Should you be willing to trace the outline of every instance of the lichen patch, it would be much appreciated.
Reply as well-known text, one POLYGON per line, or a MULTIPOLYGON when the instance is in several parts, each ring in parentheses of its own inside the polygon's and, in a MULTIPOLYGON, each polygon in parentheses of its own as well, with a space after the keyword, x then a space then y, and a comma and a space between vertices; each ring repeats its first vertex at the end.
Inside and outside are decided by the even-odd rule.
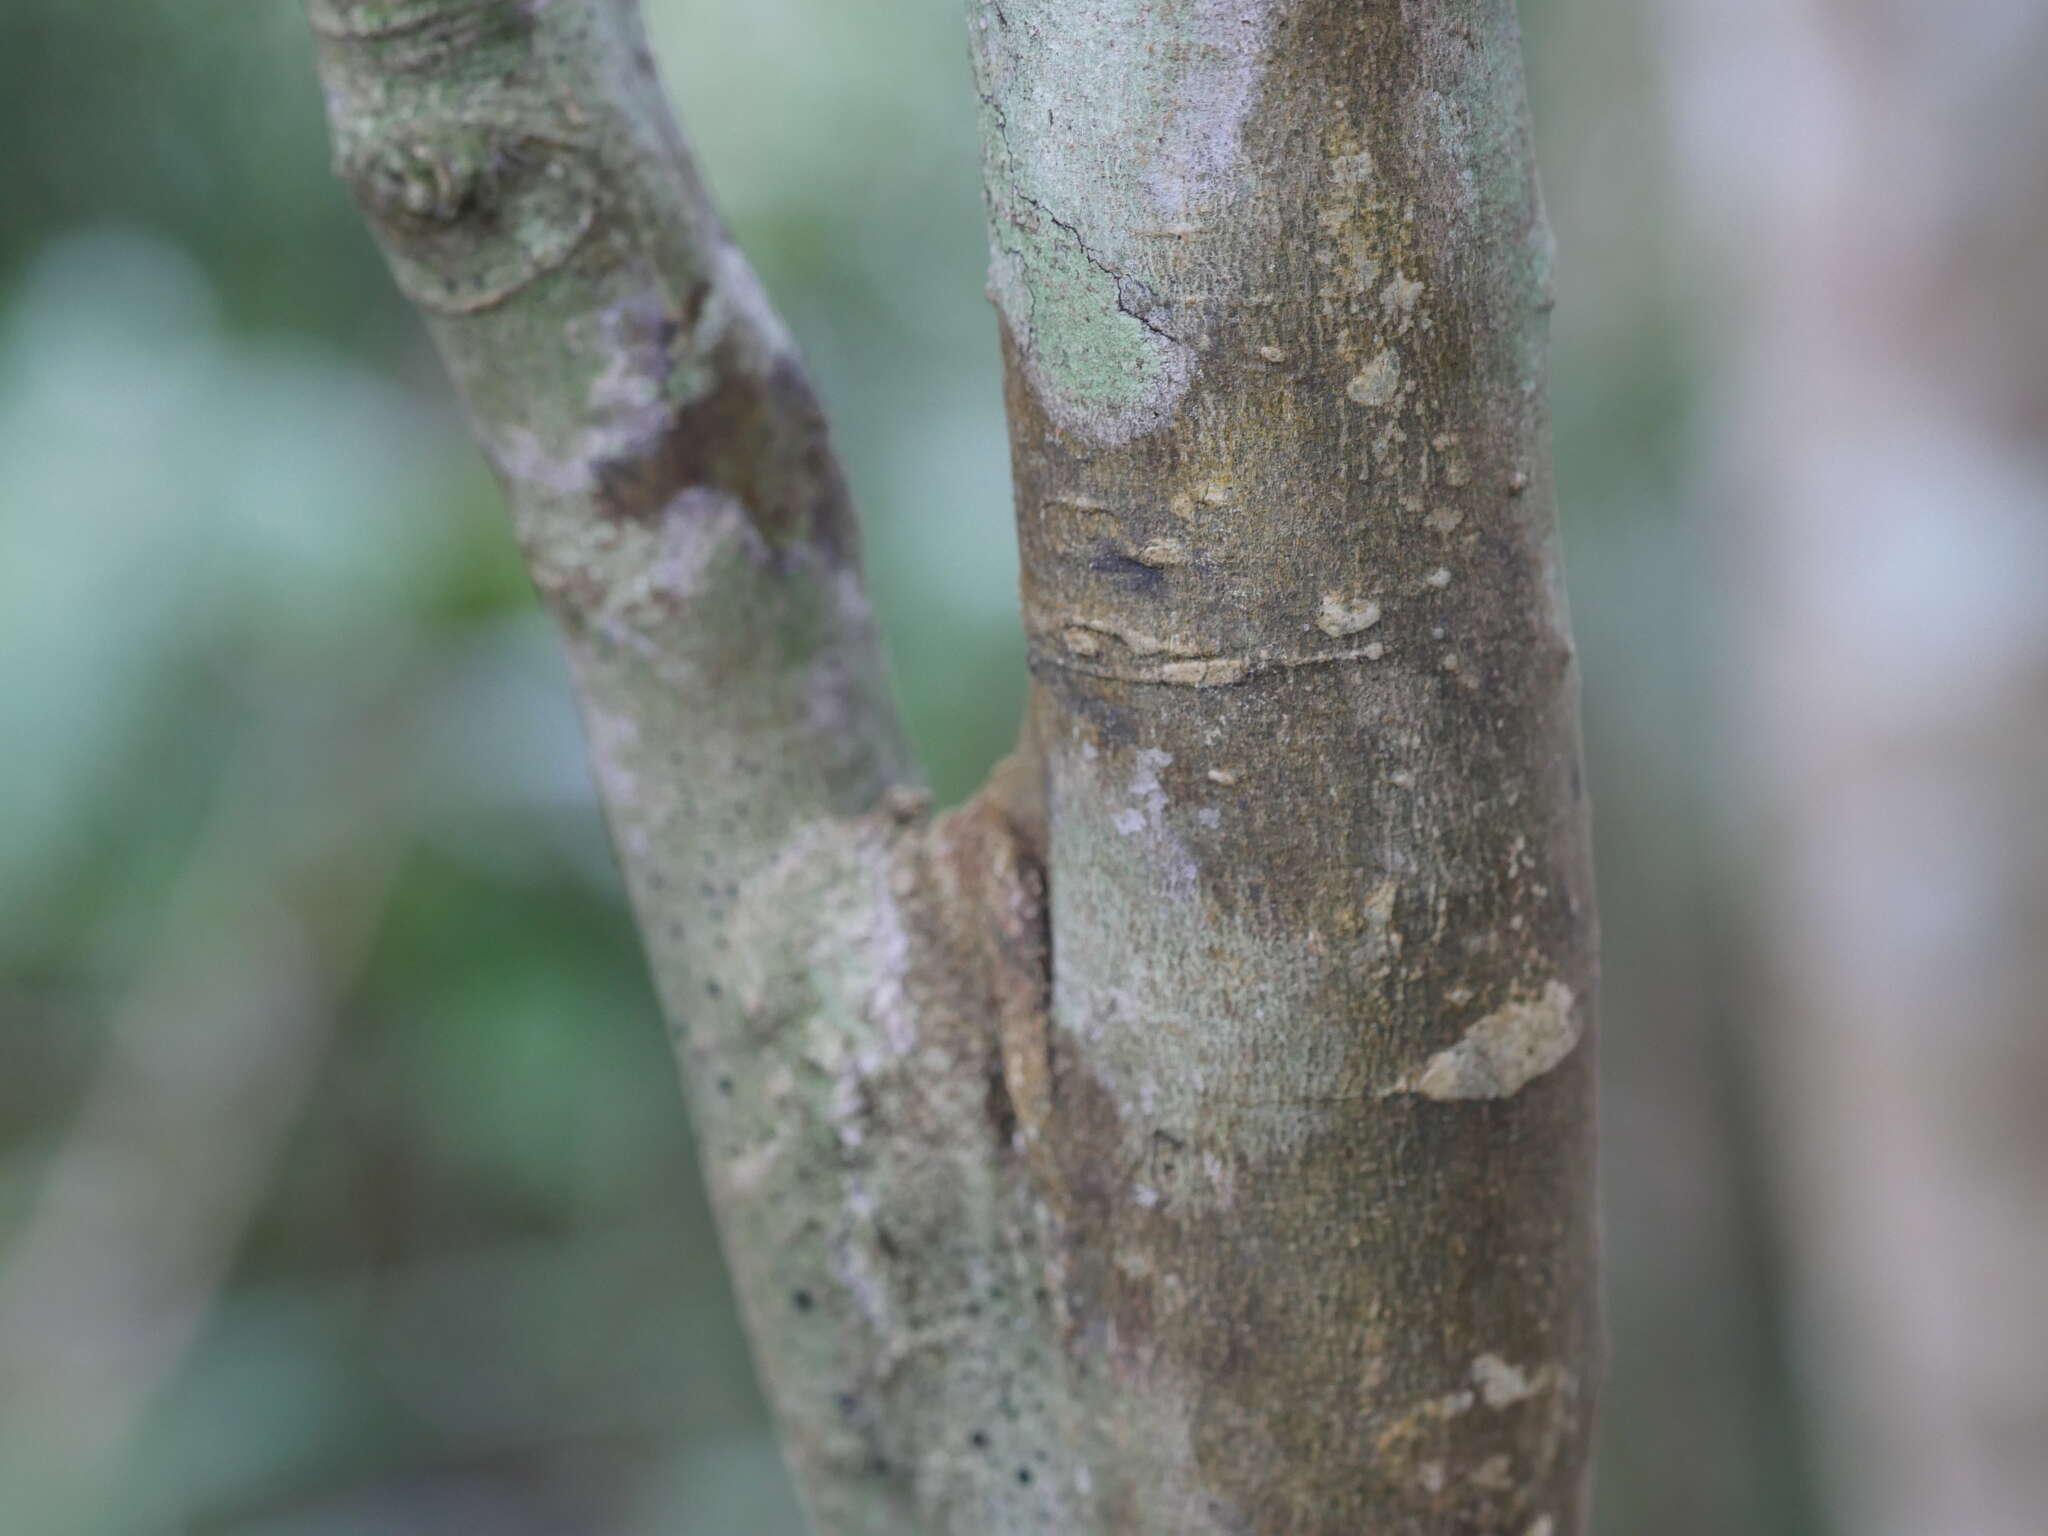
POLYGON ((1398 356, 1390 349, 1382 349, 1346 386, 1346 396, 1356 404, 1370 408, 1383 408, 1393 403, 1400 391, 1401 371, 1398 356))
POLYGON ((1369 151, 1362 148, 1354 152, 1333 157, 1329 163, 1331 177, 1341 185, 1352 186, 1365 185, 1372 180, 1374 173, 1373 159, 1369 151))
POLYGON ((1008 0, 998 25, 974 29, 974 59, 983 99, 991 233, 991 291, 1018 345, 1021 364, 1046 411, 1064 427, 1103 445, 1124 442, 1164 426, 1191 383, 1195 355, 1177 304, 1193 283, 1210 213, 1242 180, 1240 129, 1259 98, 1272 7, 1264 0, 1115 0, 1057 12, 1040 0, 1008 0), (1058 35, 1058 47, 1025 46, 1019 39, 1058 35), (1016 130, 1026 123, 1058 123, 1057 132, 1016 130))
POLYGON ((1157 569, 1183 566, 1189 563, 1190 556, 1186 546, 1179 540, 1167 538, 1151 540, 1139 550, 1135 557, 1140 564, 1157 569))
POLYGON ((1487 1406, 1497 1411, 1524 1401, 1540 1392, 1547 1383, 1547 1374, 1541 1367, 1533 1376, 1496 1354, 1488 1353, 1476 1357, 1471 1368, 1472 1378, 1487 1406))
POLYGON ((1381 1096, 1408 1092, 1439 1101, 1507 1098, 1563 1063, 1578 1045, 1583 1027, 1573 991, 1561 981, 1550 980, 1535 998, 1514 998, 1472 1025, 1456 1044, 1434 1055, 1420 1071, 1405 1077, 1381 1096))
POLYGON ((1381 303, 1384 310, 1391 316, 1412 316, 1425 290, 1423 282, 1409 278, 1404 272, 1398 270, 1381 291, 1381 303))
POLYGON ((1129 791, 1134 804, 1118 812, 1112 819, 1118 830, 1125 835, 1135 835, 1150 826, 1157 827, 1169 802, 1169 798, 1160 777, 1161 771, 1171 765, 1174 760, 1171 754, 1153 749, 1143 749, 1137 753, 1129 791))
POLYGON ((1249 673, 1251 664, 1243 658, 1217 657, 1166 663, 1159 668, 1158 681, 1169 684, 1199 687, 1229 686, 1243 681, 1249 673))
POLYGON ((1331 638, 1341 638, 1362 632, 1377 624, 1383 616, 1379 604, 1371 599, 1335 593, 1324 593, 1316 620, 1316 627, 1331 638))

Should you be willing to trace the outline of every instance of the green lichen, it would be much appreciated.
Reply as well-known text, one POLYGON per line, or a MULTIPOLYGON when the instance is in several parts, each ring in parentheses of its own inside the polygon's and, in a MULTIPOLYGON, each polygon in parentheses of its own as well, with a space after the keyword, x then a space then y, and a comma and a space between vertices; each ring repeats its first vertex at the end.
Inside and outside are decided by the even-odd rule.
POLYGON ((1014 336, 1027 348, 1041 384, 1065 414, 1088 422, 1115 423, 1135 415, 1158 415, 1146 409, 1168 398, 1184 380, 1187 364, 1180 344, 1152 329, 1122 305, 1120 277, 1088 255, 1075 231, 1028 207, 1009 214, 1006 228, 997 230, 991 284, 1014 336))
POLYGON ((1198 272, 1201 222, 1241 179, 1239 131, 1261 80, 1267 5, 1244 0, 1102 0, 1079 6, 1047 0, 985 0, 971 13, 987 160, 992 253, 991 289, 1047 408, 1058 421, 1100 441, 1122 441, 1163 424, 1190 379, 1200 321, 1187 304, 1198 272))

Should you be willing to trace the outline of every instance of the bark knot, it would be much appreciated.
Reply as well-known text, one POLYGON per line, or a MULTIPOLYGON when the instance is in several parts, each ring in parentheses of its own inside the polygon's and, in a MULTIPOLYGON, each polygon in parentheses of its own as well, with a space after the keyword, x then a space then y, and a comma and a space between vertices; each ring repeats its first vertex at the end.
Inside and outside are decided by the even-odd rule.
POLYGON ((368 134, 341 148, 336 169, 374 226, 402 292, 425 309, 444 314, 468 314, 490 309, 569 261, 596 223, 601 200, 599 174, 589 154, 568 139, 525 122, 453 117, 407 121, 402 129, 368 134))
POLYGON ((379 66, 400 74, 419 71, 461 56, 472 63, 478 47, 522 41, 531 32, 537 0, 368 0, 308 0, 309 20, 315 35, 334 43, 375 50, 379 66))

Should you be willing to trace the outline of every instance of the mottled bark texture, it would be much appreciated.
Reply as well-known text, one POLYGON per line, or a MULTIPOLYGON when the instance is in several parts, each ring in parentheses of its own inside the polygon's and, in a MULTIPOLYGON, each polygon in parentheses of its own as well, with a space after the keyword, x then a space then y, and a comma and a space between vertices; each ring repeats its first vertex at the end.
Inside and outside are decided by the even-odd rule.
POLYGON ((1797 1275, 1807 1377, 1839 1530, 1859 1536, 2029 1536, 2048 1527, 2048 1351, 2041 1304, 2048 1263, 2048 1028, 2048 816, 2042 808, 2048 760, 2048 259, 2048 9, 1971 0, 1934 8, 1903 0, 1736 0, 1670 9, 1701 250, 1732 289, 1725 457, 1739 564, 1737 624, 1749 688, 1741 718, 1756 749, 1757 869, 1774 1005, 1756 1041, 1785 1170, 1786 1241, 1797 1275), (1787 123, 1763 122, 1757 100, 1799 103, 1787 123))
POLYGON ((993 292, 1005 332, 1034 697, 1023 745, 969 808, 930 822, 890 711, 842 484, 801 369, 711 212, 660 102, 629 0, 316 2, 339 161, 436 336, 508 492, 536 580, 570 644, 607 808, 692 1091, 729 1254, 790 1459, 821 1532, 1483 1532, 1559 1536, 1581 1530, 1596 1354, 1591 1216, 1592 937, 1571 661, 1556 561, 1541 377, 1548 242, 1535 187, 1508 0, 975 0, 969 20, 986 121, 993 292))

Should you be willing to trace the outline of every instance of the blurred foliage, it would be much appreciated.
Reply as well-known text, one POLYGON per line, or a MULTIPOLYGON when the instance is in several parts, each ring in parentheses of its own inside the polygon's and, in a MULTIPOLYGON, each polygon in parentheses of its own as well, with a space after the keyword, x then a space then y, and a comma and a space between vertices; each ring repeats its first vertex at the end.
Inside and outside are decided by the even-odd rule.
MULTIPOLYGON (((49 1176, 105 1068, 110 1026, 150 972, 222 807, 266 785, 277 840, 395 847, 366 945, 327 994, 316 1068, 188 1349, 132 1388, 134 1418, 83 1491, 46 1470, 22 1403, 1 1389, 0 1530, 194 1533, 599 1532, 769 1536, 801 1530, 745 1361, 664 1040, 601 835, 561 664, 534 607, 485 476, 416 331, 331 177, 303 21, 293 3, 9 0, 0 26, 0 636, 0 1283, 35 1233, 49 1176), (368 812, 334 791, 335 763, 372 741, 395 788, 368 812)), ((1563 248, 1556 413, 1576 612, 1585 657, 1609 936, 1610 1221, 1617 1356, 1602 1494, 1608 1531, 1806 1531, 1763 1248, 1721 1018, 1732 1006, 1709 849, 1714 641, 1696 582, 1703 536, 1680 491, 1696 371, 1662 251, 1654 73, 1624 0, 1525 3, 1547 179, 1563 248)), ((954 0, 650 0, 660 49, 714 187, 818 371, 867 516, 869 564, 907 712, 943 800, 964 795, 1012 735, 1023 681, 994 326, 985 302, 972 88, 954 0)))

